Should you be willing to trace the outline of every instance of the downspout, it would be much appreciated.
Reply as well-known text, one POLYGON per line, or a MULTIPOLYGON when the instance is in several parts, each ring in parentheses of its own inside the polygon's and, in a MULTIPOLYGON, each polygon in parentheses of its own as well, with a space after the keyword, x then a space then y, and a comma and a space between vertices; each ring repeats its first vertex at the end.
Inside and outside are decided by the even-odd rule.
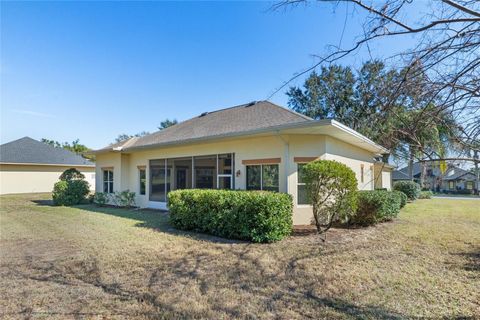
POLYGON ((277 136, 284 144, 284 150, 285 166, 284 164, 285 170, 285 192, 288 193, 289 193, 289 184, 288 180, 289 176, 289 167, 290 157, 289 146, 289 142, 283 137, 282 136, 279 131, 276 131, 277 135, 277 136))

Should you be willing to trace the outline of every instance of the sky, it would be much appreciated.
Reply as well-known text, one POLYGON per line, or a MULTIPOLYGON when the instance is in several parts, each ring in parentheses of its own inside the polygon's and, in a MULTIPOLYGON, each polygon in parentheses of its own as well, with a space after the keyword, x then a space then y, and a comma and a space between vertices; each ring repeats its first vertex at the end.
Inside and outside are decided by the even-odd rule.
MULTIPOLYGON (((329 45, 349 46, 358 35, 362 13, 344 5, 311 5, 271 11, 272 2, 0 2, 0 141, 3 143, 26 136, 36 139, 46 138, 62 142, 77 140, 93 149, 101 148, 114 141, 119 134, 133 134, 143 131, 154 132, 161 121, 167 118, 182 121, 205 112, 268 98, 278 88, 295 74, 309 67, 316 61, 313 55, 326 53, 329 45)), ((411 45, 411 39, 396 39, 342 60, 343 64, 355 66, 368 59, 388 56, 411 45)), ((269 98, 273 102, 287 107, 287 87, 269 98)), ((288 85, 301 85, 305 77, 301 77, 288 85)))

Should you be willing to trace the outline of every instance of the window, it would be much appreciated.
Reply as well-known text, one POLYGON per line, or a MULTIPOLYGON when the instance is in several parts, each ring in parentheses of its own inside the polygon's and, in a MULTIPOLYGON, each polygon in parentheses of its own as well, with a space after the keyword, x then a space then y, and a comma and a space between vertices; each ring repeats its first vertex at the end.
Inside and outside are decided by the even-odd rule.
POLYGON ((113 193, 113 170, 103 170, 103 192, 106 193, 113 193))
POLYGON ((139 194, 141 195, 145 195, 146 193, 146 172, 145 168, 139 168, 139 194))
POLYGON ((473 190, 473 181, 467 181, 466 184, 466 189, 469 190, 473 190))
MULTIPOLYGON (((149 165, 149 186, 150 190, 149 197, 149 201, 167 202, 167 195, 170 190, 198 188, 201 189, 213 189, 217 188, 224 189, 232 189, 234 184, 233 178, 234 166, 234 154, 216 154, 212 155, 184 157, 180 158, 160 159, 150 160, 149 165)), ((140 171, 140 188, 147 183, 142 181, 141 174, 146 175, 140 171)))
POLYGON ((454 181, 449 181, 449 189, 454 189, 455 185, 454 181))
POLYGON ((279 192, 279 165, 248 165, 246 168, 247 190, 259 190, 274 191, 279 192))
POLYGON ((361 183, 364 183, 364 166, 365 165, 361 164, 361 171, 360 173, 361 183))
POLYGON ((310 205, 311 201, 309 200, 306 188, 306 185, 303 179, 303 169, 306 164, 302 163, 303 164, 298 164, 297 175, 297 204, 300 205, 310 205))

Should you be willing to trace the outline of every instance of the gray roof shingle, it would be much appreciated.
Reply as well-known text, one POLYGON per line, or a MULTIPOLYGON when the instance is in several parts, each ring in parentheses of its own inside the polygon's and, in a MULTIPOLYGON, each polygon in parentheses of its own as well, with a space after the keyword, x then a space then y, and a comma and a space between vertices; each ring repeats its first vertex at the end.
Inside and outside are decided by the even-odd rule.
POLYGON ((57 148, 27 137, 26 137, 0 145, 0 163, 28 163, 43 164, 70 165, 93 166, 95 164, 70 151, 61 148, 57 148))
POLYGON ((227 134, 241 133, 289 124, 312 121, 313 119, 274 104, 268 101, 259 101, 210 112, 205 112, 198 116, 154 133, 141 137, 130 139, 122 143, 118 143, 99 150, 110 150, 115 147, 130 148, 145 147, 167 143, 178 143, 191 140, 214 137, 220 137, 227 134))

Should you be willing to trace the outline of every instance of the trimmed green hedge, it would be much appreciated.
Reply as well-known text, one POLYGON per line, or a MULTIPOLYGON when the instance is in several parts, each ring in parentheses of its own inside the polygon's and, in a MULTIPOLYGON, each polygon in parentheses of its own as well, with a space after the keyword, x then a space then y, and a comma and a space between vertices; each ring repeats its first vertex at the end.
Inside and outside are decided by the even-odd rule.
POLYGON ((168 193, 168 205, 170 213, 170 221, 177 229, 197 231, 227 238, 246 240, 257 242, 272 242, 280 240, 291 234, 292 228, 292 213, 293 205, 291 195, 281 193, 254 191, 212 190, 189 189, 187 190, 176 190, 168 193))
POLYGON ((420 195, 420 193, 421 189, 419 184, 413 181, 398 181, 394 183, 393 189, 397 191, 400 191, 406 194, 409 200, 417 200, 420 195))
POLYGON ((356 213, 349 222, 352 224, 365 226, 374 224, 385 221, 391 220, 397 216, 400 210, 402 202, 402 196, 396 192, 376 190, 371 191, 359 191, 357 195, 358 207, 356 213))
POLYGON ((396 195, 400 197, 400 208, 402 208, 407 204, 408 198, 406 194, 400 191, 394 190, 393 193, 398 194, 396 195))

